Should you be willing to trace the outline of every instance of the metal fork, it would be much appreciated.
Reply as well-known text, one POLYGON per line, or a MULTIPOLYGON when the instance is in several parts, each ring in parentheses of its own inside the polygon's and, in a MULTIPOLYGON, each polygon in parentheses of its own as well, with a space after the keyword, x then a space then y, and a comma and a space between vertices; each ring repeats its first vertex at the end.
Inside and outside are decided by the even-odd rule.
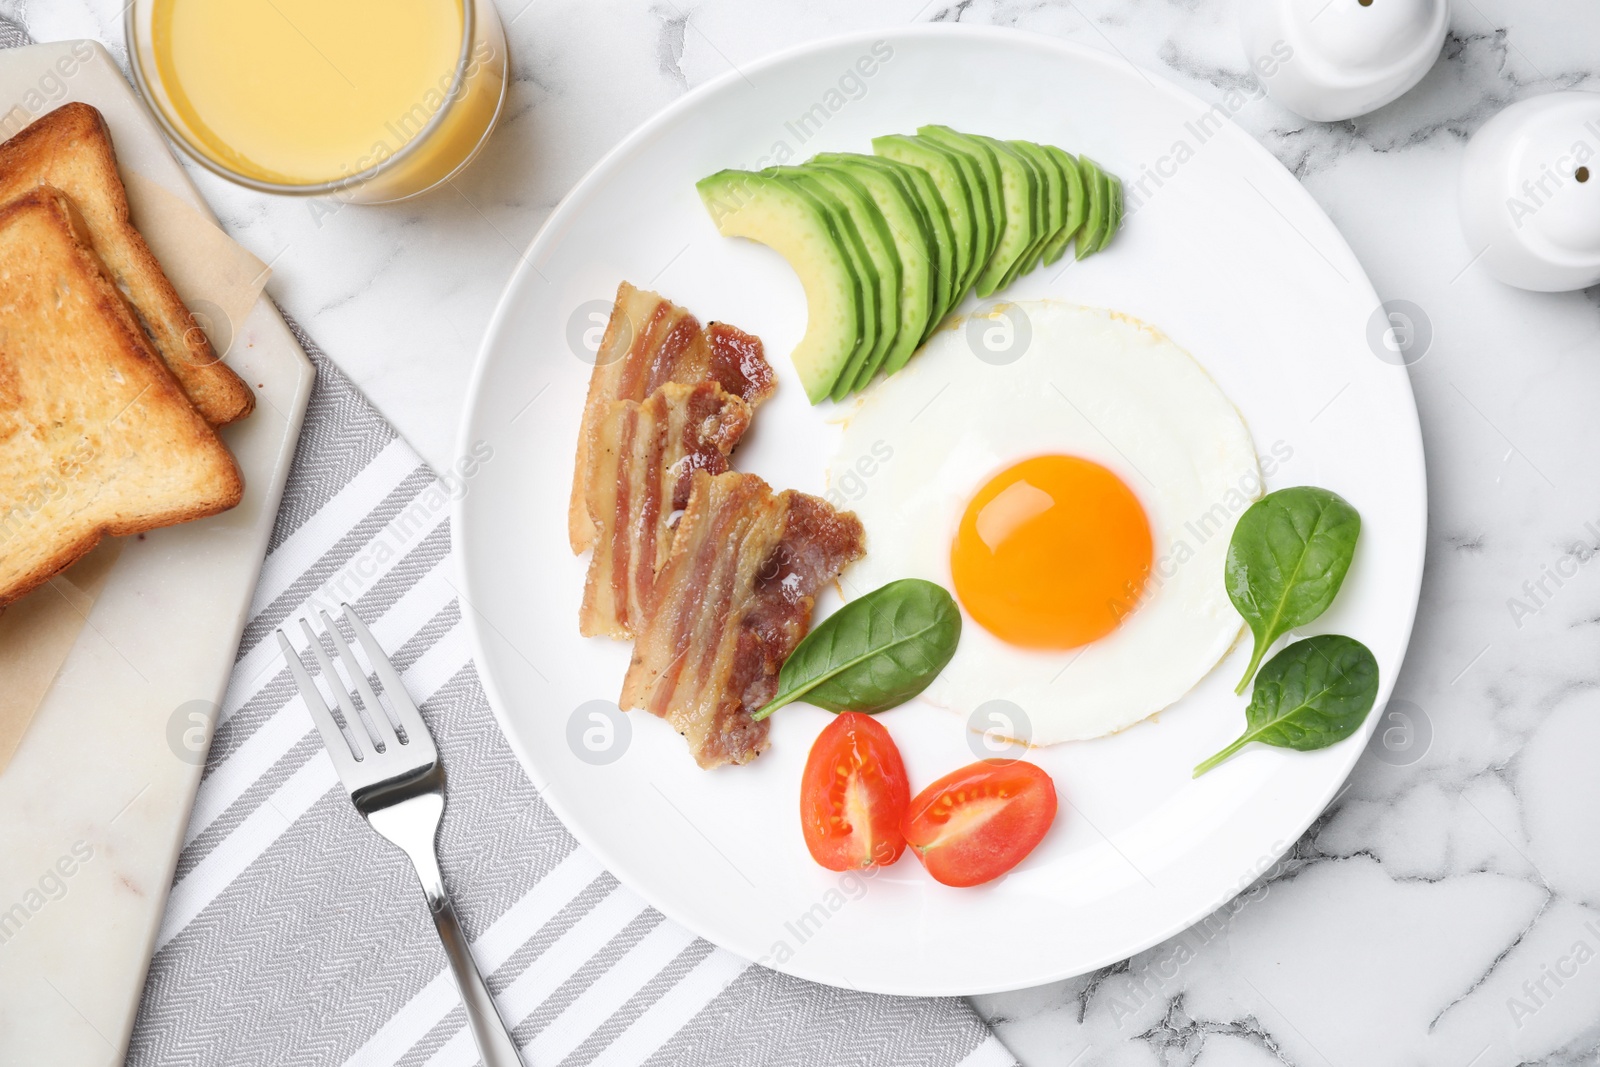
POLYGON ((343 616, 375 670, 395 716, 394 721, 375 695, 366 675, 335 623, 324 610, 318 613, 367 714, 362 716, 311 625, 304 619, 300 621, 320 670, 343 713, 343 726, 326 703, 282 629, 276 631, 279 644, 328 753, 354 805, 374 830, 406 853, 415 868, 464 1003, 472 1034, 485 1067, 524 1067, 519 1052, 472 957, 465 936, 445 888, 434 844, 444 808, 444 771, 431 735, 387 656, 349 605, 343 604, 343 616))

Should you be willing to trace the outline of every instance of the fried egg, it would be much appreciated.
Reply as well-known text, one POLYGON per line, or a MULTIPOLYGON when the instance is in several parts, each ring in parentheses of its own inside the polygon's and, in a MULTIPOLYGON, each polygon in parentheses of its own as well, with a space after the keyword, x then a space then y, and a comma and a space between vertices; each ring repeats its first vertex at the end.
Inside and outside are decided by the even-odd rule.
POLYGON ((1125 728, 1176 702, 1213 668, 1236 642, 1243 626, 1224 589, 1224 560, 1234 523, 1263 487, 1256 453, 1244 420, 1202 366, 1158 330, 1116 312, 1041 301, 1003 305, 942 330, 901 372, 872 386, 847 418, 828 472, 830 500, 857 513, 866 528, 867 553, 841 579, 848 599, 900 578, 919 576, 954 592, 965 617, 960 647, 925 696, 965 716, 996 700, 1021 710, 1016 739, 1039 745, 1097 737, 1125 728))

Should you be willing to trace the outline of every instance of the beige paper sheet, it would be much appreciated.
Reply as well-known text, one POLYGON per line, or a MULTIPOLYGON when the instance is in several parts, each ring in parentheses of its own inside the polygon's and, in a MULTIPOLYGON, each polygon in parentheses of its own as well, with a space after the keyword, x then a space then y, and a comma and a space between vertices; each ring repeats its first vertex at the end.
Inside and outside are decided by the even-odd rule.
POLYGON ((0 710, 0 770, 10 761, 32 718, 85 625, 89 611, 109 577, 112 565, 123 548, 119 539, 106 539, 85 557, 0 614, 0 710))
MULTIPOLYGON (((219 355, 224 357, 270 277, 270 268, 189 205, 155 181, 124 172, 132 219, 178 292, 207 333, 219 355)), ((109 538, 82 560, 0 613, 0 774, 20 744, 28 725, 83 630, 94 602, 110 576, 111 566, 122 549, 122 542, 109 538)))

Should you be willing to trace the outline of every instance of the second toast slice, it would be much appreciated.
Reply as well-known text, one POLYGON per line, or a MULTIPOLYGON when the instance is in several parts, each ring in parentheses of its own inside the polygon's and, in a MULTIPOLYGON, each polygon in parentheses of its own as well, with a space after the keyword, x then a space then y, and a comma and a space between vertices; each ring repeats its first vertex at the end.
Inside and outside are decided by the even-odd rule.
POLYGON ((0 145, 0 205, 45 185, 67 193, 82 216, 92 245, 130 304, 162 359, 194 405, 212 426, 226 424, 248 415, 255 405, 252 391, 214 350, 129 218, 129 207, 108 129, 98 109, 75 101, 49 112, 0 145))

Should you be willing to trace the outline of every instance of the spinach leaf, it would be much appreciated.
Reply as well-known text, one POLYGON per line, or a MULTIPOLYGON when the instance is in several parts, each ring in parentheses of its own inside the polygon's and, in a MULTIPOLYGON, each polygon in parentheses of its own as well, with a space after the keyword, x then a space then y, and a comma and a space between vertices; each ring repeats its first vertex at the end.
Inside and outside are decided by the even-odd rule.
POLYGON ((1360 531, 1360 517, 1356 510, 1335 492, 1304 485, 1273 492, 1249 507, 1236 525, 1226 558, 1225 578, 1228 595, 1253 632, 1255 641, 1252 658, 1235 692, 1243 693, 1268 649, 1279 636, 1320 616, 1334 600, 1351 563, 1360 531))
POLYGON ((961 615, 951 594, 937 584, 918 579, 904 579, 890 583, 845 605, 826 619, 801 641, 780 670, 778 695, 752 715, 757 721, 798 699, 834 712, 848 710, 874 714, 904 703, 924 690, 954 655, 961 629, 961 615))
POLYGON ((1297 641, 1272 658, 1261 670, 1246 712, 1247 728, 1237 740, 1195 768, 1194 778, 1219 764, 1252 741, 1303 751, 1325 748, 1352 735, 1360 727, 1374 704, 1379 684, 1379 670, 1373 654, 1362 643, 1345 636, 1328 634, 1297 641))

